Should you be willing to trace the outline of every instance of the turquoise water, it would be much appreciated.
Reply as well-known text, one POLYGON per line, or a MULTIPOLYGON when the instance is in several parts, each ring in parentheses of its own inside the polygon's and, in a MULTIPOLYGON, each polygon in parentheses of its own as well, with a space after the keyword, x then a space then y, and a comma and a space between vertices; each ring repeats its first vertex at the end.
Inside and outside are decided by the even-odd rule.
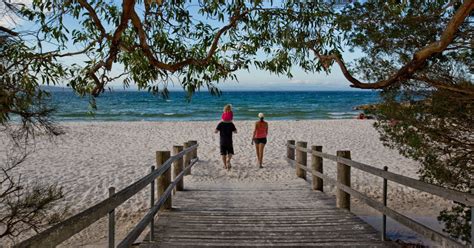
POLYGON ((377 102, 379 97, 377 92, 369 91, 359 91, 355 92, 345 91, 313 92, 225 92, 219 97, 211 95, 207 92, 197 92, 189 103, 184 92, 171 92, 168 99, 164 99, 146 92, 127 91, 113 92, 107 92, 97 98, 97 109, 92 115, 88 97, 81 98, 69 91, 52 92, 51 101, 58 111, 53 115, 57 121, 163 121, 186 120, 214 120, 219 119, 224 105, 228 103, 233 104, 234 120, 246 120, 255 119, 259 112, 265 113, 267 119, 276 120, 330 119, 343 119, 352 118, 359 113, 353 109, 355 106, 377 102))

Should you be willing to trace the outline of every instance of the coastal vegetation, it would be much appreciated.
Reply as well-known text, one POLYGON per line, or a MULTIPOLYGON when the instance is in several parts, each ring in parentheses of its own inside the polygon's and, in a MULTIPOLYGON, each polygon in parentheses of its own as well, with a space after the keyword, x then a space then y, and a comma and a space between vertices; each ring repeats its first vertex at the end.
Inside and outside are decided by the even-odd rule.
MULTIPOLYGON (((269 4, 263 1, 181 1, 123 0, 118 2, 77 0, 66 1, 48 0, 24 4, 10 0, 1 0, 5 13, 18 22, 28 23, 21 28, 0 25, 0 121, 3 133, 11 140, 13 155, 2 166, 1 188, 0 205, 10 206, 0 219, 1 224, 7 226, 5 235, 16 235, 29 225, 38 228, 46 213, 63 195, 59 187, 43 186, 46 191, 21 187, 21 181, 10 177, 11 170, 20 165, 28 153, 26 147, 32 137, 60 135, 63 131, 50 120, 52 108, 44 103, 49 94, 40 88, 41 84, 55 85, 65 81, 78 95, 91 97, 91 106, 95 107, 94 99, 106 90, 109 82, 121 80, 126 88, 133 83, 140 89, 168 96, 167 84, 180 84, 189 95, 204 87, 214 94, 219 94, 217 83, 236 78, 235 71, 254 67, 291 78, 291 68, 300 67, 308 72, 330 71, 336 64, 352 87, 363 89, 376 89, 381 91, 382 101, 372 113, 378 118, 375 124, 385 145, 398 149, 403 155, 421 162, 420 179, 434 184, 469 192, 473 174, 474 130, 474 108, 472 19, 473 1, 365 1, 341 6, 325 2, 299 1, 269 4), (350 64, 343 57, 345 50, 354 51, 362 55, 350 64), (19 117, 20 125, 11 122, 13 116, 19 117), (39 213, 33 216, 17 213, 39 213)), ((470 240, 469 224, 470 208, 459 204, 456 208, 443 211, 439 218, 446 223, 446 229, 452 236, 466 241, 470 240)))

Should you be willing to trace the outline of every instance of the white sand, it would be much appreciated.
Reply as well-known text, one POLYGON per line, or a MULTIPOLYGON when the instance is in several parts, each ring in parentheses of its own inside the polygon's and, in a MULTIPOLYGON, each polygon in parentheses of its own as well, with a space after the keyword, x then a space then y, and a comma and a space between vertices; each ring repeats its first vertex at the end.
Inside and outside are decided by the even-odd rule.
MULTIPOLYGON (((339 150, 350 150, 353 160, 369 164, 381 168, 386 165, 393 172, 416 178, 419 165, 415 162, 399 155, 397 151, 384 147, 380 141, 378 133, 372 126, 372 121, 352 120, 313 120, 309 121, 270 121, 268 144, 265 150, 264 169, 257 169, 256 162, 255 149, 251 144, 251 134, 253 130, 253 121, 235 121, 238 132, 234 137, 234 147, 235 153, 232 172, 223 171, 219 153, 219 135, 213 132, 218 122, 103 122, 63 123, 67 133, 59 138, 55 142, 39 141, 36 146, 36 150, 18 170, 30 184, 56 182, 64 188, 68 195, 62 204, 71 206, 71 213, 76 213, 106 198, 108 187, 113 186, 120 190, 148 173, 155 160, 155 150, 171 150, 172 146, 180 144, 188 140, 197 140, 200 144, 198 155, 201 161, 193 169, 193 175, 185 177, 186 183, 250 182, 255 183, 275 182, 295 179, 295 171, 285 162, 286 150, 285 144, 288 139, 307 141, 309 145, 322 145, 324 152, 334 154, 339 150)), ((410 215, 433 216, 447 203, 439 198, 389 182, 389 206, 410 215)), ((122 236, 141 217, 148 207, 148 188, 121 207, 118 214, 122 225, 118 235, 122 236)), ((382 179, 352 169, 352 183, 354 187, 374 197, 381 196, 382 179)), ((94 243, 106 237, 105 219, 87 231, 83 232, 66 244, 73 246, 94 243)), ((361 214, 376 214, 354 200, 354 211, 361 214)), ((335 177, 335 163, 324 160, 324 171, 335 177)), ((0 156, 4 156, 6 147, 3 141, 0 145, 0 156)), ((332 188, 325 189, 332 193, 332 188)))

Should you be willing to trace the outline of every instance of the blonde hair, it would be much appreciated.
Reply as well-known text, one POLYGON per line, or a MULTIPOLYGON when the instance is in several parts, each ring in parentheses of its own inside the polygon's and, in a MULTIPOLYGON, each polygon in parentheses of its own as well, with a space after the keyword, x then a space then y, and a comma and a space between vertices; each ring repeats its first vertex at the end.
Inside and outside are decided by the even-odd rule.
POLYGON ((231 112, 232 110, 232 105, 230 104, 228 104, 224 106, 223 112, 231 112))

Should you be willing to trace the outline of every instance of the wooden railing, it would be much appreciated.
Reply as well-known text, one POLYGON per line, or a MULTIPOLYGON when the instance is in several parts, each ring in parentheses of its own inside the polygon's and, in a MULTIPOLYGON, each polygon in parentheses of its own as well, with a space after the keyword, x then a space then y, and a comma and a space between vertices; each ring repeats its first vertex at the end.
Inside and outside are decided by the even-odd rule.
MULTIPOLYGON (((295 146, 295 140, 288 140, 286 145, 287 149, 287 158, 288 162, 296 167, 296 175, 306 180, 306 173, 312 174, 312 186, 313 190, 323 191, 323 182, 331 184, 337 187, 336 196, 336 203, 337 207, 350 210, 350 197, 353 196, 357 198, 362 202, 377 210, 383 214, 382 223, 382 240, 386 240, 386 215, 416 232, 438 243, 444 247, 467 247, 467 246, 412 219, 388 207, 387 206, 387 182, 388 180, 453 201, 461 203, 471 207, 471 213, 474 205, 474 194, 457 191, 441 187, 401 175, 387 171, 387 167, 380 169, 369 165, 354 161, 350 159, 350 151, 337 151, 337 156, 328 154, 322 152, 322 146, 313 146, 308 150, 306 142, 299 141, 295 146), (356 190, 351 187, 351 182, 350 171, 351 167, 384 178, 382 202, 377 201, 356 190), (337 162, 337 179, 334 179, 323 173, 323 158, 337 162), (307 155, 311 153, 311 168, 307 168, 307 155)), ((471 232, 473 238, 474 236, 474 229, 471 225, 471 232)), ((471 217, 471 223, 474 223, 473 219, 474 213, 471 217)))
POLYGON ((170 151, 157 151, 156 154, 157 169, 151 165, 151 172, 139 180, 116 193, 113 187, 109 188, 109 197, 95 205, 85 210, 18 244, 14 247, 54 247, 58 245, 102 218, 109 215, 109 228, 108 232, 109 242, 109 247, 115 247, 115 219, 114 212, 117 207, 149 185, 151 189, 150 200, 151 207, 145 216, 141 220, 117 247, 130 247, 136 240, 148 225, 150 226, 150 238, 153 239, 154 222, 154 218, 157 212, 162 208, 167 209, 171 208, 172 199, 171 194, 174 188, 179 191, 184 189, 183 178, 186 173, 190 173, 192 166, 198 161, 197 154, 197 149, 198 145, 196 141, 188 141, 182 146, 173 146, 174 155, 170 157, 170 151), (155 202, 155 180, 157 185, 158 201, 155 202), (171 168, 172 164, 175 177, 171 182, 171 168))

